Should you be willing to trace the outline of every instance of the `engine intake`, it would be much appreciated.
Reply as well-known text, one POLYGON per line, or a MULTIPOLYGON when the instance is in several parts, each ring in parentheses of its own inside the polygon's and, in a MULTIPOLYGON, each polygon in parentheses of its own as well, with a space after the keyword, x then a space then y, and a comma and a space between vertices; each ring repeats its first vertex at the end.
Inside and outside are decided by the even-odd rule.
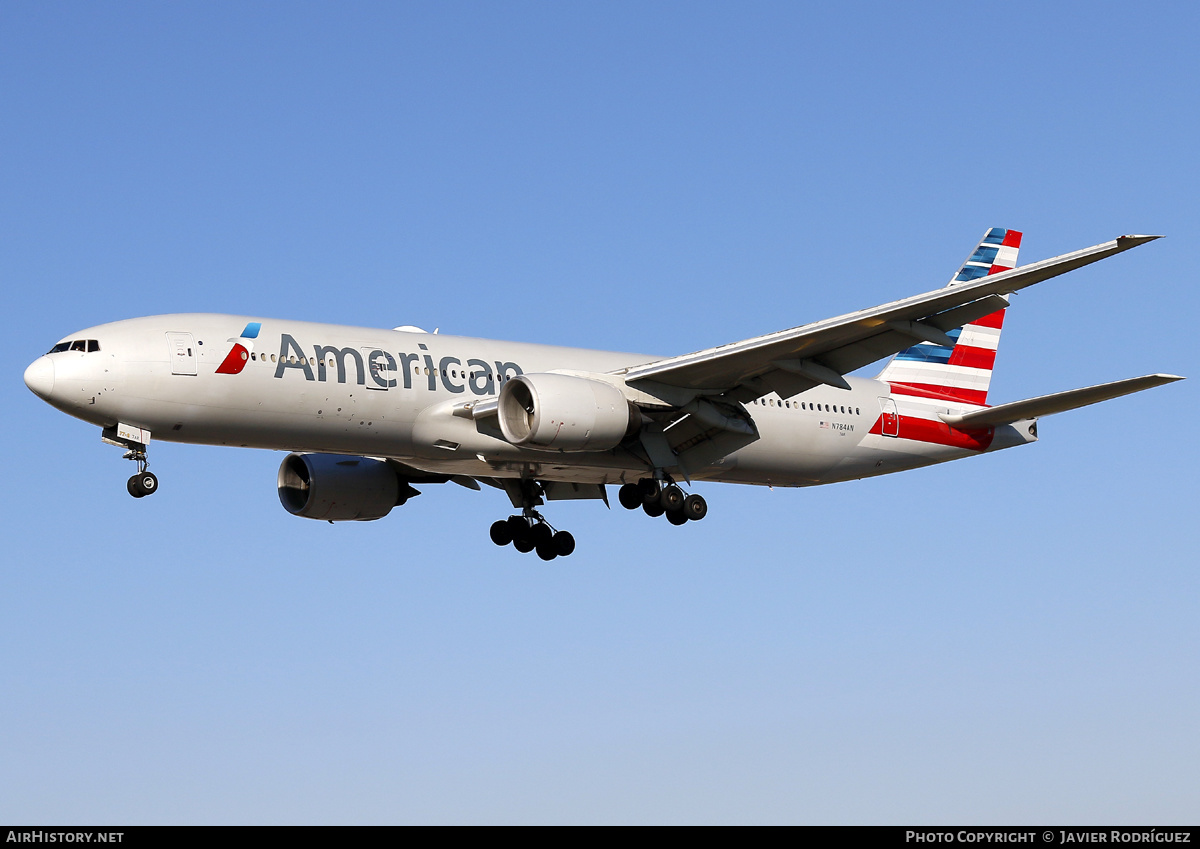
POLYGON ((313 453, 291 453, 282 461, 278 474, 278 493, 282 506, 294 515, 306 518, 330 521, 374 520, 387 515, 393 507, 402 504, 415 492, 385 461, 363 457, 313 453))
POLYGON ((499 394, 498 405, 499 424, 504 437, 513 444, 563 452, 605 451, 616 447, 635 429, 640 420, 621 391, 612 384, 579 376, 545 373, 520 375, 506 383, 499 394))

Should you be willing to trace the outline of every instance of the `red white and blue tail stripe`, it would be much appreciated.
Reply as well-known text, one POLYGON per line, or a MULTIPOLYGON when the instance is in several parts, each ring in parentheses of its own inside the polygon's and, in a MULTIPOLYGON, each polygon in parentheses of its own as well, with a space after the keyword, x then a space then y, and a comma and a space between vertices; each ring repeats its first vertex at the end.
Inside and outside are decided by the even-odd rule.
MULTIPOLYGON (((926 342, 909 348, 894 356, 877 378, 891 384, 893 393, 947 399, 975 405, 985 405, 1004 317, 1003 309, 947 333, 955 342, 953 348, 926 342)), ((1015 268, 1022 232, 993 227, 988 231, 948 285, 952 286, 1015 268)))

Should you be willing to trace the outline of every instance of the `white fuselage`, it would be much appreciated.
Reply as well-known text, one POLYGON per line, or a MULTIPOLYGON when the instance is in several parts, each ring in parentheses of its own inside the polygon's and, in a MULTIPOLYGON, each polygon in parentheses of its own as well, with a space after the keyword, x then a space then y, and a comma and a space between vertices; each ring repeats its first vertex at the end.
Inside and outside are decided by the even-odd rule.
MULTIPOLYGON (((66 338, 96 340, 99 350, 50 353, 33 364, 25 377, 35 392, 62 411, 105 428, 121 423, 149 430, 155 440, 392 458, 429 473, 498 478, 520 477, 605 484, 633 481, 648 474, 646 459, 621 447, 605 452, 570 453, 519 447, 460 411, 464 403, 494 397, 506 380, 516 375, 558 371, 605 374, 653 361, 654 356, 518 343, 446 335, 210 314, 184 314, 133 319, 94 327, 66 338), (250 321, 262 324, 239 373, 217 373, 240 332, 250 321)), ((1027 429, 1007 425, 976 440, 951 431, 936 415, 978 408, 956 402, 894 394, 886 382, 850 377, 850 390, 821 385, 785 401, 771 395, 746 405, 760 438, 692 474, 707 480, 782 486, 806 486, 894 472, 1034 441, 1027 429)))

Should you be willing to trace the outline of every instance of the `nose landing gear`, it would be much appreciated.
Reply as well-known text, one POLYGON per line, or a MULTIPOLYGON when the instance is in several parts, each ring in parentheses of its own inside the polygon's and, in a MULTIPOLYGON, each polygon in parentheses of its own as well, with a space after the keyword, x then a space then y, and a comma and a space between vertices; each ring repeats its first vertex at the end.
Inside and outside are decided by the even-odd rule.
POLYGON ((618 500, 626 509, 633 510, 640 508, 649 516, 654 517, 665 515, 672 525, 682 525, 690 521, 699 521, 707 515, 707 504, 703 497, 697 494, 685 495, 681 488, 667 478, 665 485, 655 478, 643 478, 635 484, 624 484, 618 491, 618 500))
POLYGON ((103 428, 101 440, 105 443, 125 450, 124 459, 134 461, 137 465, 138 472, 127 480, 127 490, 132 497, 141 498, 158 491, 158 478, 147 469, 148 463, 146 449, 150 439, 150 430, 126 424, 103 428))
POLYGON ((154 493, 158 488, 158 481, 156 476, 147 470, 148 462, 144 449, 132 449, 124 455, 124 459, 135 460, 138 466, 138 473, 130 477, 127 482, 127 489, 130 495, 136 498, 141 498, 154 493))

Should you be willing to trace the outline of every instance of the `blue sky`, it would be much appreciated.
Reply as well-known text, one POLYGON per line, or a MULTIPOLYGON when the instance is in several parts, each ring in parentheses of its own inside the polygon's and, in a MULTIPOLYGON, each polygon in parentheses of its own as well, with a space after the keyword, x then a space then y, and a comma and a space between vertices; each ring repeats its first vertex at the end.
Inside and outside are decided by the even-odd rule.
POLYGON ((274 494, 278 453, 158 444, 151 453, 162 491, 137 502, 124 492, 130 468, 93 428, 51 410, 23 387, 22 369, 59 338, 85 326, 145 314, 210 310, 375 326, 416 324, 458 334, 675 354, 894 300, 944 283, 988 226, 1023 229, 1022 260, 1042 259, 1135 231, 1168 238, 1017 295, 1008 316, 991 394, 998 402, 1161 370, 1197 377, 1195 271, 1198 12, 1190 4, 389 4, 7 3, 0 7, 0 264, 13 360, 0 391, 10 422, 0 513, 7 553, 0 579, 0 820, 54 823, 500 822, 1139 823, 1194 821, 1200 788, 1195 380, 1043 421, 1038 445, 893 477, 803 491, 703 485, 710 517, 682 528, 588 503, 554 504, 551 520, 574 531, 580 551, 550 565, 490 545, 486 526, 509 511, 503 496, 435 486, 382 521, 331 526, 288 516, 274 494))

